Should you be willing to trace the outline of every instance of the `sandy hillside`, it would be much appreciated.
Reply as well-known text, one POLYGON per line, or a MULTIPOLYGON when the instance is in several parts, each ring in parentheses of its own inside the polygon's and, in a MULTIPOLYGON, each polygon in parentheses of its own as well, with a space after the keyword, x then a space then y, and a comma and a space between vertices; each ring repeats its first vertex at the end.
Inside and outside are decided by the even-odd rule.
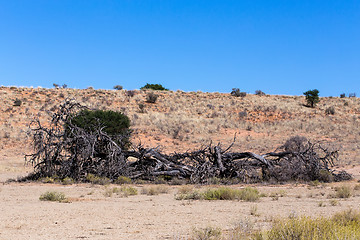
MULTIPOLYGON (((159 96, 155 104, 146 103, 146 98, 149 91, 56 89, 1 87, 0 92, 0 138, 0 239, 188 239, 194 228, 203 228, 207 226, 220 227, 225 235, 230 233, 234 227, 252 225, 256 228, 263 229, 269 226, 274 217, 285 217, 291 215, 331 215, 337 211, 360 207, 360 187, 357 182, 360 177, 360 127, 360 103, 358 98, 323 98, 315 109, 305 107, 305 98, 301 96, 258 96, 248 94, 244 99, 221 93, 183 92, 155 92, 159 96), (109 196, 109 191, 120 186, 111 185, 107 186, 84 184, 63 185, 57 184, 5 182, 8 179, 26 175, 32 171, 32 167, 24 164, 24 155, 31 152, 31 143, 28 134, 31 120, 38 117, 45 125, 51 114, 65 98, 73 98, 91 108, 116 110, 124 112, 131 119, 133 132, 132 142, 136 145, 140 142, 149 148, 158 146, 165 152, 184 151, 197 148, 212 141, 227 145, 231 143, 236 132, 237 139, 232 150, 264 153, 273 150, 285 142, 290 136, 301 135, 315 141, 323 141, 341 151, 337 168, 345 168, 355 176, 355 180, 343 183, 335 183, 312 186, 307 184, 269 185, 254 185, 258 190, 266 195, 256 202, 187 200, 176 200, 175 195, 182 186, 164 186, 166 193, 155 195, 141 194, 151 186, 138 184, 133 186, 138 190, 139 195, 123 197, 115 193, 109 196), (39 197, 47 191, 63 192, 68 199, 67 203, 40 201, 39 197), (346 185, 353 191, 350 199, 330 198, 334 193, 334 186, 346 185), (16 99, 21 101, 21 106, 13 106, 16 99), (334 110, 332 114, 328 112, 330 108, 334 110)), ((243 188, 243 184, 230 187, 243 188)))

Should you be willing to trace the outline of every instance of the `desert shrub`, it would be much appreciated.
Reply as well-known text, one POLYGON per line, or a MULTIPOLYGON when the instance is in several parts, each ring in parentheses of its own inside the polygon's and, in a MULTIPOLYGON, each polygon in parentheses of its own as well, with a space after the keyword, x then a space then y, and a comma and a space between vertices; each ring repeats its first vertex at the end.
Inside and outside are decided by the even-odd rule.
POLYGON ((205 227, 207 228, 199 229, 193 229, 193 231, 192 235, 190 239, 195 240, 213 240, 220 239, 221 235, 221 231, 219 228, 209 227, 205 227))
POLYGON ((138 105, 139 109, 139 113, 145 113, 146 112, 145 107, 145 105, 141 103, 139 104, 138 105))
POLYGON ((66 200, 65 194, 60 192, 52 191, 48 191, 46 192, 39 197, 39 200, 44 201, 55 201, 62 202, 66 200))
POLYGON ((74 180, 73 179, 69 177, 64 177, 66 178, 62 179, 61 183, 64 185, 70 185, 74 183, 74 180))
POLYGON ((185 194, 190 193, 194 191, 194 187, 190 185, 186 185, 181 187, 178 189, 177 195, 178 194, 185 194))
POLYGON ((259 90, 256 90, 255 93, 255 95, 262 96, 266 95, 263 91, 259 90))
POLYGON ((165 88, 160 84, 151 84, 147 83, 147 84, 139 89, 143 90, 150 89, 155 90, 159 90, 165 91, 169 90, 165 88))
POLYGON ((346 185, 341 185, 343 186, 336 187, 335 190, 335 195, 334 193, 333 197, 338 198, 349 198, 352 194, 351 188, 350 187, 346 185))
POLYGON ((54 183, 57 181, 52 177, 44 177, 40 179, 39 180, 43 183, 54 183))
POLYGON ((311 108, 314 108, 316 104, 320 101, 319 98, 319 91, 316 89, 312 89, 314 90, 309 90, 303 93, 305 95, 306 99, 306 100, 308 104, 311 108))
POLYGON ((115 85, 113 88, 113 89, 118 90, 122 90, 123 88, 123 86, 119 85, 115 85))
POLYGON ((127 92, 126 90, 126 95, 129 97, 134 97, 136 93, 136 91, 134 90, 128 90, 127 92))
POLYGON ((308 141, 306 137, 300 136, 294 136, 287 140, 283 146, 284 150, 290 152, 300 152, 305 150, 306 148, 306 144, 308 141))
POLYGON ((341 95, 340 93, 340 98, 345 98, 346 96, 345 92, 344 94, 343 92, 341 95))
POLYGON ((110 184, 110 182, 111 182, 109 178, 105 177, 100 177, 90 173, 91 174, 87 174, 86 179, 89 182, 93 184, 106 185, 110 184))
POLYGON ((20 99, 16 99, 14 102, 13 106, 21 106, 22 102, 20 99))
MULTIPOLYGON (((101 130, 103 131, 115 140, 116 143, 121 147, 125 149, 129 147, 130 143, 130 131, 129 129, 130 125, 130 121, 128 117, 122 113, 109 110, 89 110, 85 109, 80 111, 74 116, 72 116, 70 122, 74 125, 90 133, 96 131, 99 126, 104 128, 101 130)), ((69 125, 65 126, 65 127, 69 136, 71 136, 71 132, 69 130, 69 125)))
POLYGON ((146 187, 142 188, 142 194, 149 195, 155 195, 167 193, 169 192, 169 187, 165 185, 156 185, 158 186, 154 186, 146 187))
POLYGON ((319 172, 319 180, 325 182, 330 182, 334 181, 334 177, 332 173, 330 171, 323 169, 322 168, 319 172))
POLYGON ((247 111, 240 111, 242 112, 238 112, 240 113, 238 114, 240 119, 246 118, 248 114, 247 111))
POLYGON ((260 197, 260 195, 257 189, 249 187, 247 187, 243 189, 234 189, 226 187, 221 187, 217 188, 212 188, 201 191, 195 190, 183 192, 178 192, 178 194, 174 197, 178 200, 200 200, 198 199, 205 200, 235 200, 252 201, 250 202, 257 201, 260 197))
POLYGON ((131 179, 131 178, 124 176, 119 176, 115 181, 116 184, 130 184, 132 182, 131 179))
POLYGON ((138 194, 138 192, 136 188, 129 186, 124 186, 120 188, 118 188, 116 187, 108 189, 105 190, 104 196, 109 197, 110 197, 114 194, 116 194, 122 197, 126 197, 136 195, 138 194))
POLYGON ((241 92, 239 88, 233 88, 231 92, 231 95, 237 97, 244 97, 246 96, 246 92, 241 92))
POLYGON ((146 102, 149 103, 155 103, 157 101, 158 95, 155 94, 151 92, 147 94, 146 98, 146 102))
POLYGON ((332 105, 331 107, 328 107, 325 111, 326 114, 329 115, 334 115, 335 113, 335 109, 332 105))

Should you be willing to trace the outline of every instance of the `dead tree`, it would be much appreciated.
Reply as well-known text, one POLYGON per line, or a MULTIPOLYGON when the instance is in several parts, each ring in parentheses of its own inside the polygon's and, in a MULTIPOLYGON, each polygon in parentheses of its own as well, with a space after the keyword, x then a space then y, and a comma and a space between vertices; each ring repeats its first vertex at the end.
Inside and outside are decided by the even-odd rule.
POLYGON ((57 176, 61 178, 70 177, 78 181, 84 181, 89 173, 114 180, 120 176, 125 176, 135 179, 154 180, 160 176, 185 179, 191 183, 207 183, 210 178, 235 179, 240 182, 255 182, 273 180, 279 181, 300 180, 310 181, 311 180, 334 181, 346 180, 352 177, 346 173, 335 174, 332 168, 338 157, 338 151, 326 148, 318 142, 313 143, 302 137, 292 137, 284 145, 273 152, 262 154, 258 154, 250 152, 230 152, 232 144, 223 150, 221 144, 215 146, 209 145, 198 150, 182 153, 164 154, 155 148, 145 148, 140 145, 131 150, 127 150, 118 145, 119 139, 128 137, 123 135, 115 136, 110 136, 103 131, 103 126, 99 125, 94 127, 92 131, 87 131, 72 124, 71 119, 73 115, 83 107, 74 101, 66 100, 54 114, 49 126, 45 127, 37 120, 32 122, 34 153, 25 156, 26 160, 34 165, 34 172, 29 178, 35 179, 44 177, 57 176))

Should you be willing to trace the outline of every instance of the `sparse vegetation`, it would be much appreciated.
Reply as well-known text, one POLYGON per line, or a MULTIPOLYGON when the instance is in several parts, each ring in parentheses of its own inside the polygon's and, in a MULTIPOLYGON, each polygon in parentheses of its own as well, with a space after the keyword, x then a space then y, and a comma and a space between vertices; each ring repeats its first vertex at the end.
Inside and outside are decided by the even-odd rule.
POLYGON ((53 191, 49 191, 47 192, 46 192, 39 197, 39 200, 44 201, 53 201, 62 202, 66 201, 66 198, 64 193, 53 191))
POLYGON ((87 175, 86 178, 87 181, 93 184, 106 185, 110 184, 111 182, 111 180, 109 178, 105 177, 96 176, 96 175, 90 173, 90 174, 87 175))
POLYGON ((20 99, 16 99, 15 101, 14 99, 14 103, 13 106, 18 106, 16 107, 21 106, 22 102, 20 99))
POLYGON ((169 188, 168 186, 164 185, 157 185, 155 186, 143 187, 141 193, 147 195, 156 195, 168 193, 170 189, 169 188))
POLYGON ((210 226, 205 228, 199 229, 193 229, 193 231, 192 235, 190 239, 193 240, 215 240, 220 239, 222 233, 221 232, 220 228, 217 228, 211 227, 210 226))
POLYGON ((285 219, 276 221, 270 230, 265 232, 261 234, 257 234, 257 239, 267 240, 290 239, 294 239, 311 240, 315 239, 324 240, 347 239, 351 239, 355 240, 360 238, 360 222, 355 218, 359 216, 357 214, 354 219, 352 215, 348 219, 349 213, 344 212, 339 214, 339 216, 335 216, 329 219, 321 217, 314 219, 307 217, 301 217, 285 219))
POLYGON ((265 96, 266 95, 263 91, 259 90, 256 90, 255 93, 255 95, 261 96, 265 96))
POLYGON ((331 195, 332 197, 337 198, 347 198, 351 197, 352 193, 352 192, 350 187, 346 185, 341 185, 343 186, 335 187, 335 194, 331 195))
POLYGON ((239 88, 233 88, 231 92, 231 95, 237 97, 244 97, 246 96, 246 92, 241 92, 239 88))
POLYGON ((146 101, 148 103, 155 103, 157 101, 158 95, 155 94, 151 92, 147 94, 146 101))
POLYGON ((178 200, 200 200, 198 199, 205 200, 240 200, 254 202, 252 201, 257 201, 260 197, 258 190, 254 188, 248 187, 241 189, 235 189, 227 187, 220 187, 218 188, 210 188, 202 191, 196 190, 179 192, 175 197, 178 200))
POLYGON ((116 184, 130 184, 132 182, 131 179, 131 178, 124 176, 119 176, 115 181, 116 184))
POLYGON ((115 85, 113 88, 116 90, 122 90, 123 88, 123 86, 119 85, 115 85))
POLYGON ((108 197, 112 197, 114 193, 115 194, 121 197, 125 197, 137 195, 138 193, 137 189, 133 187, 129 186, 123 186, 120 188, 115 187, 113 188, 106 188, 105 193, 104 191, 104 196, 108 197))
POLYGON ((332 107, 328 107, 325 111, 326 114, 329 115, 334 115, 335 113, 335 109, 332 105, 332 107))

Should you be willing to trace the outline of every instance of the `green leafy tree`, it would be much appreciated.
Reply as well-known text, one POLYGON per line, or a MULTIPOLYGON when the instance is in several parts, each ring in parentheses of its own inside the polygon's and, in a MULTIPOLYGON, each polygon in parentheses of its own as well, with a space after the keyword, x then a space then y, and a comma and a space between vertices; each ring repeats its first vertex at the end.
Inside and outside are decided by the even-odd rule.
POLYGON ((311 108, 314 108, 316 104, 320 101, 319 98, 319 91, 316 89, 312 89, 314 90, 309 90, 303 93, 305 95, 306 99, 306 100, 308 104, 311 108))
POLYGON ((75 115, 71 119, 71 124, 83 129, 87 132, 92 132, 96 131, 101 127, 103 132, 107 134, 116 142, 123 148, 128 148, 130 144, 129 137, 130 139, 130 121, 128 117, 122 113, 109 110, 82 110, 75 115))
POLYGON ((144 90, 148 89, 157 90, 167 91, 169 90, 165 88, 160 84, 151 84, 147 83, 147 84, 139 89, 144 90))

